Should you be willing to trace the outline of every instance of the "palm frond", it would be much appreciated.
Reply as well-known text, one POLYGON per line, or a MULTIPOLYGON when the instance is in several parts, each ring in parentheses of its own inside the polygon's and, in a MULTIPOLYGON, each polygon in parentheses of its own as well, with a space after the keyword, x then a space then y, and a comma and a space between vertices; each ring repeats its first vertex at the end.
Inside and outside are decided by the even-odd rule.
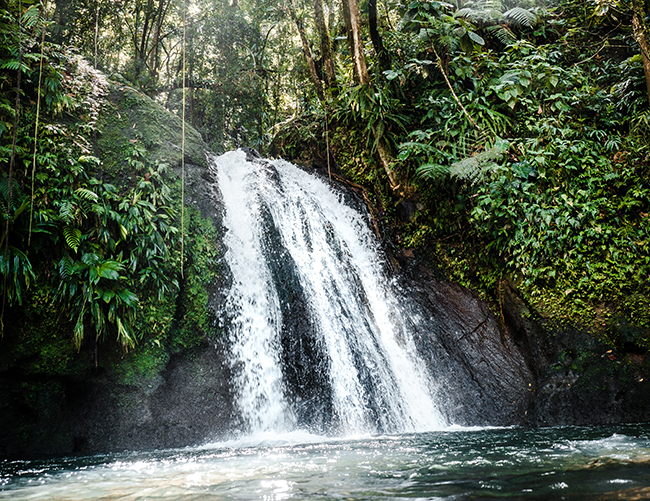
POLYGON ((416 169, 416 175, 420 177, 435 180, 440 179, 444 177, 449 174, 449 166, 443 165, 436 163, 428 163, 420 166, 416 169))
POLYGON ((84 188, 79 188, 75 190, 75 192, 79 197, 85 200, 96 203, 99 199, 98 195, 94 192, 88 189, 84 188))
POLYGON ((67 281, 74 273, 74 268, 73 263, 70 257, 66 256, 66 257, 62 258, 58 265, 59 270, 59 274, 63 281, 67 281))
POLYGON ((517 39, 513 32, 506 26, 500 24, 491 26, 485 28, 487 32, 491 33, 493 35, 503 44, 507 46, 517 41, 517 39))
POLYGON ((484 2, 486 10, 494 10, 501 11, 502 9, 502 0, 485 0, 484 2))
POLYGON ((80 230, 72 225, 67 225, 63 227, 63 232, 66 242, 71 249, 76 252, 79 247, 81 243, 82 234, 80 230))

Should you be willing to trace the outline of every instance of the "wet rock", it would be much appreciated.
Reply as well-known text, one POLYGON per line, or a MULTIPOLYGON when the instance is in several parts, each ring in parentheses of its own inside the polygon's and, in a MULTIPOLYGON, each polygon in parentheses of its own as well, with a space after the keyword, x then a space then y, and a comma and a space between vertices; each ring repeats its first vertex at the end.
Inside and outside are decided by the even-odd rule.
POLYGON ((421 318, 413 321, 421 352, 438 384, 438 394, 449 422, 462 425, 511 425, 522 424, 532 396, 533 375, 520 348, 510 337, 503 335, 496 317, 474 292, 455 284, 436 280, 426 268, 417 267, 410 272, 405 284, 409 299, 416 302, 421 308, 421 318))
POLYGON ((642 422, 650 420, 650 359, 636 349, 629 352, 615 350, 584 330, 550 323, 548 319, 531 317, 531 308, 522 301, 516 290, 506 283, 503 290, 503 310, 506 330, 519 346, 535 378, 530 405, 525 414, 524 424, 532 426, 586 425, 642 422))
POLYGON ((229 383, 229 370, 227 350, 223 344, 205 340, 201 345, 173 356, 161 374, 153 380, 144 381, 137 385, 117 385, 111 378, 103 377, 86 381, 68 389, 70 407, 61 433, 73 436, 74 453, 92 453, 100 451, 145 450, 198 444, 224 437, 228 431, 236 427, 236 417, 233 411, 233 399, 229 383))

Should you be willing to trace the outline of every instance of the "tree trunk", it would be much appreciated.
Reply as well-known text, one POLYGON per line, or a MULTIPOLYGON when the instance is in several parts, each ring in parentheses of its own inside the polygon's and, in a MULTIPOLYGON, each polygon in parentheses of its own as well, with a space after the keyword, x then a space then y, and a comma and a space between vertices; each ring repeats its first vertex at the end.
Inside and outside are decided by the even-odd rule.
POLYGON ((645 2, 644 0, 633 0, 633 15, 632 24, 635 38, 641 49, 642 61, 645 76, 647 93, 649 102, 650 102, 650 45, 648 39, 648 29, 645 19, 646 15, 645 2))
MULTIPOLYGON (((356 83, 360 85, 371 85, 364 54, 359 12, 357 0, 342 0, 344 17, 348 31, 348 38, 356 83)), ((386 174, 391 188, 394 192, 404 195, 407 193, 407 184, 401 180, 397 172, 392 169, 393 160, 390 148, 383 137, 375 127, 372 132, 377 141, 377 155, 379 163, 386 174)))
POLYGON ((322 83, 317 73, 314 60, 309 46, 309 42, 306 36, 302 22, 299 20, 295 11, 293 0, 289 0, 288 5, 289 13, 297 28, 299 33, 302 45, 303 53, 308 64, 310 76, 314 85, 318 99, 322 102, 324 102, 324 96, 322 87, 322 83))
POLYGON ((334 63, 332 58, 331 39, 325 18, 322 0, 312 0, 315 16, 316 23, 320 38, 320 46, 328 87, 333 89, 336 85, 336 79, 334 63))
POLYGON ((363 43, 361 35, 361 28, 358 4, 358 0, 343 0, 344 19, 348 30, 348 38, 356 83, 363 85, 370 82, 363 50, 363 43))
POLYGON ((381 137, 377 145, 377 151, 380 162, 388 178, 391 189, 395 192, 402 195, 406 194, 406 185, 401 182, 396 171, 391 168, 392 160, 392 156, 384 140, 381 137))
POLYGON ((383 42, 378 28, 377 5, 377 0, 368 0, 369 24, 369 30, 374 49, 377 55, 381 70, 385 71, 390 69, 390 59, 383 45, 383 42))

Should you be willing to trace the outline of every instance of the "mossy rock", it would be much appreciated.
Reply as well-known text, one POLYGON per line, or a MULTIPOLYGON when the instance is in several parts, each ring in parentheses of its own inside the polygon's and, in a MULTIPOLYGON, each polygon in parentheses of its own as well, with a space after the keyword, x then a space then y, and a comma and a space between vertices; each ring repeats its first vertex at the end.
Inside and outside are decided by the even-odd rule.
MULTIPOLYGON (((110 175, 122 175, 128 173, 129 165, 124 157, 138 147, 143 154, 141 161, 145 164, 157 166, 163 163, 172 166, 181 165, 183 125, 179 117, 171 113, 160 104, 131 87, 116 83, 111 83, 108 97, 98 123, 99 134, 96 145, 103 164, 104 171, 110 175)), ((185 163, 206 167, 206 147, 199 133, 192 127, 185 125, 185 163)))

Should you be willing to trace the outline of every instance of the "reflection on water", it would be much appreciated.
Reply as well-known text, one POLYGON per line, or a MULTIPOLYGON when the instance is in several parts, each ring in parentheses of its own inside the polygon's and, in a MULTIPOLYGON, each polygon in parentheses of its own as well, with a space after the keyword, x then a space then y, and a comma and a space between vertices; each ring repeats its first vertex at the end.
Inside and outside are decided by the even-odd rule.
POLYGON ((164 451, 30 461, 5 461, 0 464, 0 499, 23 500, 173 500, 254 500, 316 499, 320 500, 433 499, 628 499, 650 499, 650 425, 629 425, 614 427, 571 428, 535 430, 505 429, 452 430, 408 435, 336 439, 298 433, 281 436, 271 434, 197 448, 164 451))

